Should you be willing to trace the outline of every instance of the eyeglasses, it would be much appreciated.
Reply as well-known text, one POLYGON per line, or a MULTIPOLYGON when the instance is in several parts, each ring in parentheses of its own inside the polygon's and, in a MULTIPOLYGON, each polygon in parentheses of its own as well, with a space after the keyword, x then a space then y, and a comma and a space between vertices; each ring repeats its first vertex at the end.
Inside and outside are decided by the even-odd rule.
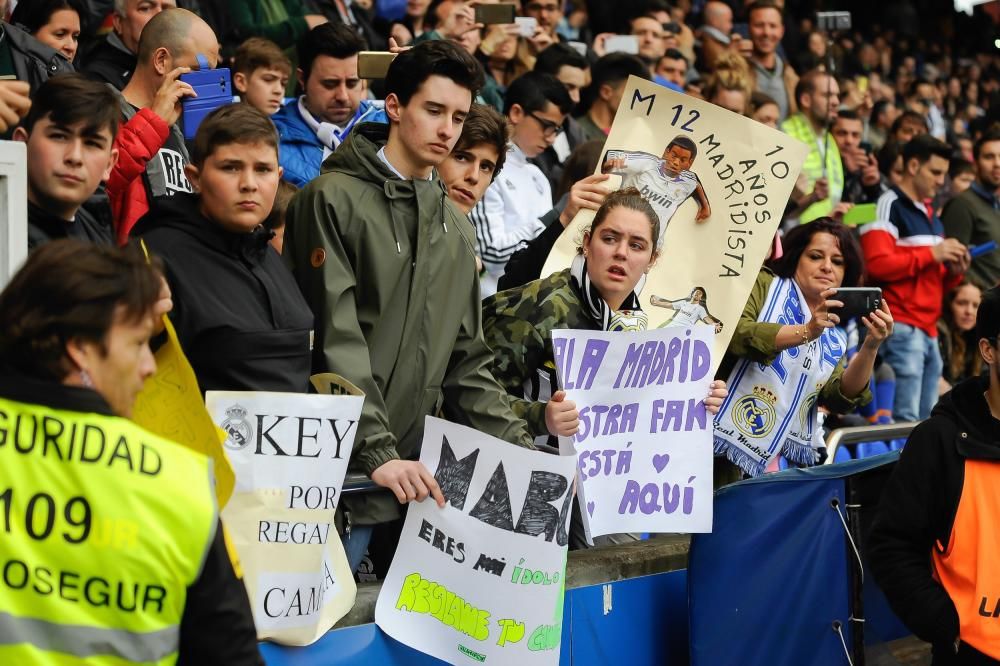
POLYGON ((560 11, 560 6, 557 4, 541 4, 543 3, 532 2, 525 6, 526 11, 556 13, 560 11))
POLYGON ((537 121, 542 127, 544 137, 548 139, 554 138, 560 135, 563 131, 563 126, 541 117, 537 115, 533 112, 529 112, 528 115, 537 121))

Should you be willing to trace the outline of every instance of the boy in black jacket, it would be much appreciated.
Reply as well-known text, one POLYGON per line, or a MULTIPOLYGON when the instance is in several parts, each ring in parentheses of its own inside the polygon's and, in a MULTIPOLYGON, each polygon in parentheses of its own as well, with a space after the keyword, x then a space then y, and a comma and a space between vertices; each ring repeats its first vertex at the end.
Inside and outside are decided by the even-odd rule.
POLYGON ((933 643, 934 666, 1000 664, 1000 568, 996 562, 1000 546, 1000 331, 1000 288, 987 291, 979 308, 976 327, 980 353, 989 367, 989 374, 968 379, 940 399, 930 418, 913 431, 883 494, 869 541, 871 569, 895 612, 918 637, 933 643))

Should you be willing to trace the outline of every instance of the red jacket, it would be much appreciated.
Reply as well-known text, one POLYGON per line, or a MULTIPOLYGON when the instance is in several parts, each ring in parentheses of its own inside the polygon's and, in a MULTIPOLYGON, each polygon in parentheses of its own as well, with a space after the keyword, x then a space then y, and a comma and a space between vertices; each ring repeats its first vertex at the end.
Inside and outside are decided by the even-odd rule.
POLYGON ((106 189, 110 200, 115 228, 116 241, 122 246, 126 243, 132 227, 149 209, 148 195, 143 177, 147 164, 165 144, 171 128, 149 108, 144 108, 120 127, 113 146, 119 151, 119 156, 108 180, 106 189))
POLYGON ((943 295, 962 280, 962 275, 950 275, 945 265, 937 262, 933 256, 932 247, 943 240, 943 227, 937 216, 929 217, 923 205, 919 207, 897 188, 892 188, 880 197, 877 204, 877 220, 861 227, 860 234, 868 275, 875 284, 881 287, 895 321, 919 328, 932 338, 937 336, 937 322, 941 315, 943 295))

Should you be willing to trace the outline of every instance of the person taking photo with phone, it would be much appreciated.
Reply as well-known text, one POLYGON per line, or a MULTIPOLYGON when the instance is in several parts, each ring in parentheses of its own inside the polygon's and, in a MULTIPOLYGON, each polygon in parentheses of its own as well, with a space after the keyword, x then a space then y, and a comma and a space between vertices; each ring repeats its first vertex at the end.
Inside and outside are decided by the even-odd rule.
POLYGON ((854 357, 847 361, 847 339, 838 310, 844 306, 835 293, 839 287, 857 287, 863 279, 864 267, 861 251, 849 228, 827 217, 794 228, 782 239, 784 254, 760 272, 715 378, 726 378, 730 392, 715 421, 716 471, 716 486, 778 469, 778 455, 795 465, 806 467, 820 463, 824 457, 822 433, 817 423, 817 407, 822 404, 837 412, 848 412, 871 401, 870 380, 879 347, 893 332, 893 317, 884 299, 878 309, 860 318, 868 333, 854 357))
POLYGON ((863 144, 861 140, 864 132, 864 122, 854 110, 839 110, 831 132, 838 148, 843 166, 844 178, 844 186, 841 203, 848 204, 874 203, 889 187, 887 180, 880 174, 878 162, 872 151, 871 146, 863 144))
POLYGON ((937 343, 937 322, 941 316, 944 294, 960 283, 971 259, 966 246, 954 238, 943 238, 945 228, 933 211, 931 201, 944 182, 948 170, 951 148, 929 135, 921 135, 907 143, 902 150, 903 171, 899 184, 881 195, 877 204, 877 219, 859 229, 869 275, 874 285, 882 288, 886 302, 892 307, 898 319, 897 333, 882 349, 882 356, 896 373, 894 412, 897 421, 915 421, 927 418, 938 396, 938 384, 942 371, 942 362, 937 343))
POLYGON ((190 11, 175 8, 163 11, 146 24, 139 39, 137 68, 121 94, 120 105, 124 121, 115 140, 119 156, 107 182, 107 191, 111 205, 117 241, 123 244, 136 221, 146 213, 154 200, 193 191, 184 171, 189 158, 181 129, 177 124, 182 115, 181 98, 195 96, 194 88, 180 79, 181 75, 198 68, 198 55, 203 55, 213 69, 219 61, 219 45, 214 33, 207 23, 190 11))

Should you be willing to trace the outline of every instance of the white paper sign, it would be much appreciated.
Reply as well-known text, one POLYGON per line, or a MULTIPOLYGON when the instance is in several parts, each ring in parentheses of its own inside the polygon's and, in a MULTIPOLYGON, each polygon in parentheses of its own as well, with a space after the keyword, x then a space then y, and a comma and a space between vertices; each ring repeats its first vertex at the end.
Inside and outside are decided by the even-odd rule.
POLYGON ((235 492, 221 514, 241 560, 259 638, 294 645, 306 645, 318 639, 353 606, 357 590, 337 531, 333 523, 362 407, 363 397, 282 393, 209 391, 206 395, 207 408, 214 421, 229 435, 224 445, 235 472, 235 492))
POLYGON ((580 429, 573 438, 561 438, 561 449, 576 455, 580 508, 589 537, 618 533, 711 532, 712 521, 713 425, 703 403, 712 382, 711 365, 712 329, 702 326, 664 328, 633 333, 566 330, 553 331, 553 350, 559 384, 580 411, 580 429))
POLYGON ((436 476, 448 502, 442 510, 430 499, 410 505, 397 551, 376 604, 375 621, 385 632, 405 644, 453 664, 515 664, 523 666, 559 664, 565 567, 573 491, 574 459, 520 448, 466 427, 427 416, 420 460, 436 476))

